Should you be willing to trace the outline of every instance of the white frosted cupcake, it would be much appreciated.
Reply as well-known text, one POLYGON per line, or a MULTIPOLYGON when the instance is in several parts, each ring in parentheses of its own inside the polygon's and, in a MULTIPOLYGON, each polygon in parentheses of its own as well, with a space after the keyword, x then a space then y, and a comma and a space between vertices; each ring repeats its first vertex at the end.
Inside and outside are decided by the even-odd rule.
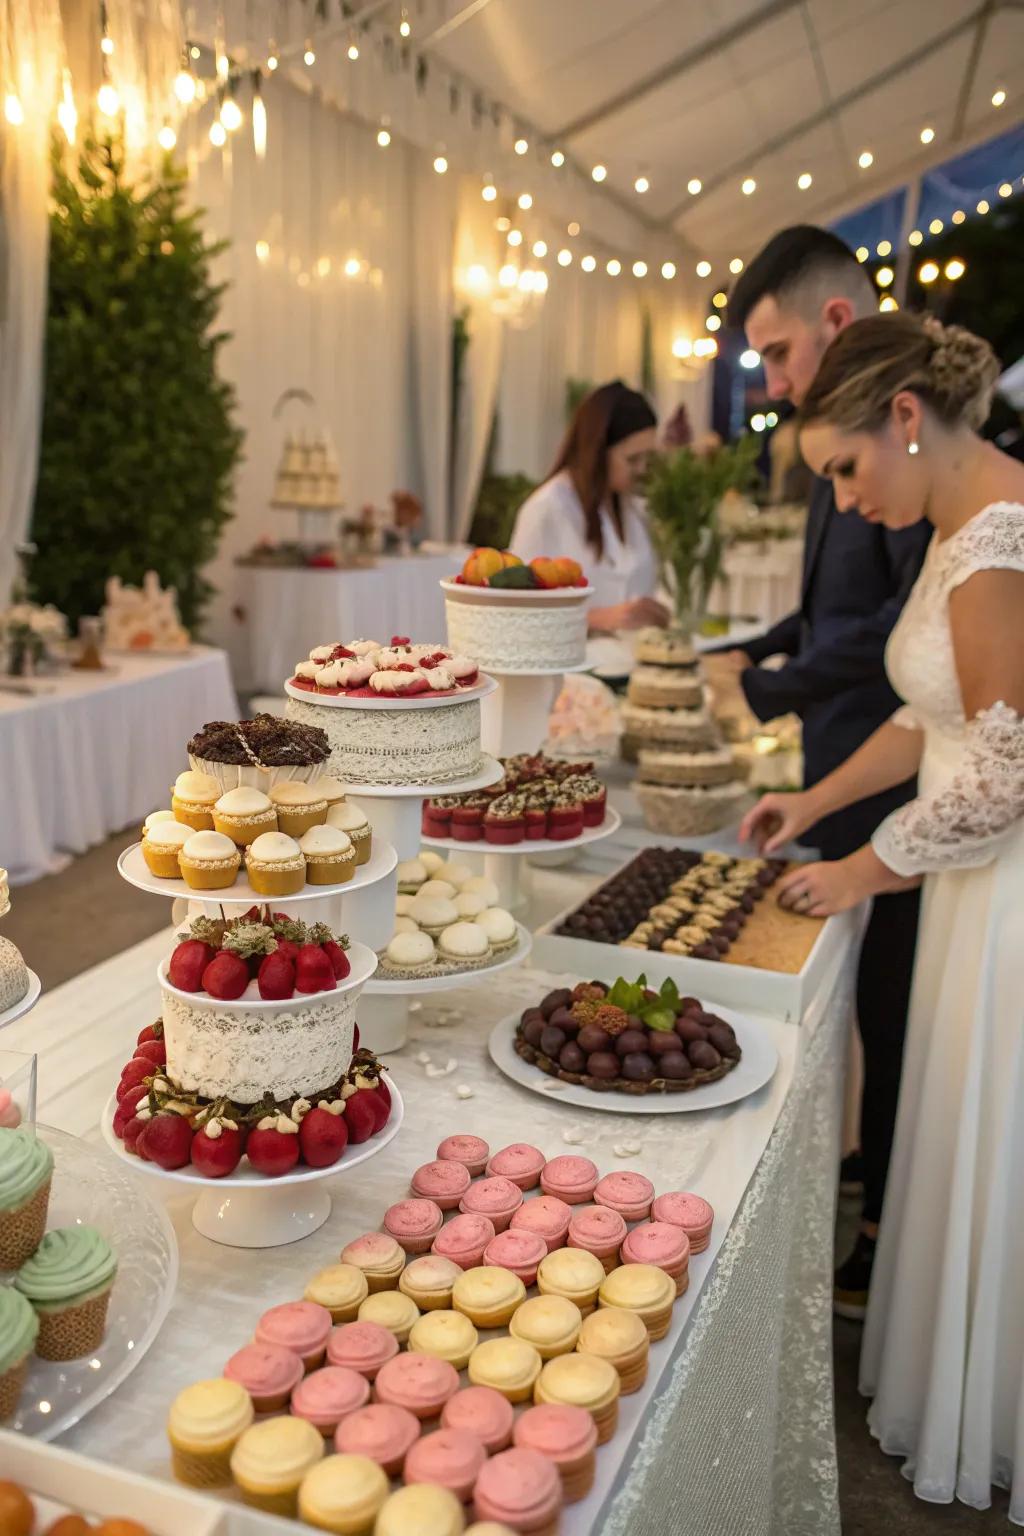
POLYGON ((141 844, 142 854, 151 873, 159 878, 180 878, 182 873, 179 864, 179 853, 186 842, 194 835, 190 826, 173 818, 166 821, 155 822, 145 830, 141 844))
POLYGON ((385 952, 388 969, 393 973, 413 976, 427 969, 435 960, 435 947, 433 941, 425 932, 395 934, 389 943, 385 952))
MULTIPOLYGON (((203 831, 191 834, 180 848, 178 859, 181 876, 191 888, 202 890, 225 888, 233 884, 241 861, 241 855, 231 839, 213 830, 203 831)), ((153 834, 147 834, 148 843, 153 834)))
POLYGON ((446 927, 458 921, 458 913, 453 900, 440 897, 417 896, 410 907, 408 915, 417 923, 420 928, 433 937, 437 937, 446 927))
POLYGON ((302 889, 306 880, 306 861, 297 840, 279 831, 261 834, 246 850, 246 866, 249 882, 255 892, 263 896, 278 897, 294 894, 302 889))
POLYGON ((356 867, 356 854, 348 835, 339 829, 325 824, 312 827, 299 838, 299 846, 306 860, 306 880, 311 884, 325 885, 343 883, 351 879, 356 867))
POLYGON ((329 808, 345 801, 345 788, 341 781, 330 775, 322 775, 312 781, 311 787, 316 794, 326 800, 329 808))
POLYGON ((213 810, 214 829, 230 838, 239 847, 245 848, 263 833, 278 830, 277 813, 269 797, 260 790, 252 787, 237 787, 222 794, 215 803, 213 810))
POLYGON ((494 906, 481 913, 475 922, 485 933, 492 947, 497 951, 511 948, 516 944, 518 936, 516 923, 511 913, 502 908, 494 906))
POLYGON ((486 964, 492 957, 492 948, 486 933, 478 922, 458 921, 444 929, 438 940, 438 958, 445 962, 466 968, 486 964))
POLYGON ((145 834, 152 826, 162 822, 172 822, 176 820, 173 811, 164 809, 152 812, 145 819, 143 826, 143 834, 145 834))
POLYGON ((372 848, 372 829, 365 815, 351 801, 347 800, 342 803, 331 805, 327 814, 327 823, 347 833, 351 840, 356 853, 357 864, 361 866, 367 863, 370 857, 372 848))
POLYGON ((186 770, 178 775, 172 790, 171 808, 175 818, 196 830, 213 830, 213 807, 221 792, 219 782, 210 775, 192 770, 186 770))
POLYGON ((282 833, 296 839, 311 827, 325 822, 328 809, 327 800, 316 792, 314 785, 297 781, 288 781, 273 785, 270 790, 270 798, 277 813, 278 827, 282 833))

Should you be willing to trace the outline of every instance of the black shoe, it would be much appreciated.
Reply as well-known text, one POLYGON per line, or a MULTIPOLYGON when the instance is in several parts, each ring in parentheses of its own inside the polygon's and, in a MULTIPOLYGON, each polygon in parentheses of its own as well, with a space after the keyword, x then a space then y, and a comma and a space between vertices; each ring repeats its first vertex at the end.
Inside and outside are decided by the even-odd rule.
POLYGON ((863 1157, 858 1149, 847 1154, 842 1160, 840 1168, 839 1191, 843 1196, 863 1196, 864 1192, 863 1171, 863 1157))
POLYGON ((860 1232, 850 1256, 834 1271, 834 1288, 833 1311, 837 1316, 854 1321, 862 1321, 866 1313, 871 1276, 877 1241, 860 1232))

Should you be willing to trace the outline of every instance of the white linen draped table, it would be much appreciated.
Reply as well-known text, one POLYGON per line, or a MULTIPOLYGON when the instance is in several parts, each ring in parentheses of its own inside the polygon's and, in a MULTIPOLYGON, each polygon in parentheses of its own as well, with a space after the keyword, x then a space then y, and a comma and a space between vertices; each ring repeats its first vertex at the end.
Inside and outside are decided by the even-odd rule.
POLYGON ((241 566, 237 571, 239 600, 244 611, 248 642, 247 686, 259 691, 280 693, 298 661, 305 659, 314 646, 360 637, 375 638, 385 642, 398 633, 409 635, 414 642, 446 641, 444 601, 439 581, 458 572, 467 553, 462 546, 439 549, 433 545, 431 552, 379 557, 373 568, 348 570, 241 566))
POLYGON ((55 677, 53 690, 26 696, 0 691, 0 865, 7 866, 12 884, 21 884, 61 870, 71 854, 81 854, 114 831, 144 818, 154 808, 169 805, 169 788, 176 773, 187 766, 185 743, 206 721, 237 717, 237 704, 226 655, 222 650, 196 645, 180 656, 108 656, 108 670, 97 672, 71 670, 55 677))
POLYGON ((800 607, 804 541, 801 537, 760 541, 740 541, 731 545, 725 553, 721 576, 713 587, 708 606, 709 612, 730 614, 735 618, 749 618, 755 620, 759 628, 766 628, 800 607))
MULTIPOLYGON (((650 1378, 644 1391, 622 1399, 620 1430, 600 1455, 594 1492, 563 1513, 562 1536, 646 1531, 725 1536, 827 1536, 838 1529, 830 1354, 831 1225, 836 1182, 842 1051, 852 1002, 852 945, 801 1027, 761 1020, 780 1053, 774 1081, 740 1104, 701 1113, 638 1117, 568 1106, 513 1085, 488 1060, 487 1037, 496 1020, 536 999, 556 978, 528 969, 506 972, 499 989, 485 983, 414 1002, 409 1043, 388 1062, 405 1097, 406 1119, 398 1138, 354 1175, 330 1180, 335 1209, 323 1229, 291 1248, 237 1251, 209 1243, 190 1226, 192 1196, 169 1199, 182 1260, 177 1296, 157 1341, 125 1385, 62 1438, 70 1448, 162 1478, 170 1477, 163 1427, 169 1402, 179 1386, 220 1372, 226 1357, 248 1339, 263 1308, 300 1295, 307 1279, 359 1232, 377 1227, 387 1206, 407 1193, 410 1174, 451 1131, 484 1132, 493 1148, 526 1135, 550 1156, 576 1149, 603 1169, 633 1166, 647 1171, 659 1189, 693 1188, 708 1197, 717 1211, 711 1249, 691 1260, 689 1290, 676 1306, 670 1338, 652 1347, 650 1378), (424 1052, 450 1072, 430 1079, 418 1057, 424 1052)), ((29 1020, 7 1028, 4 1047, 39 1051, 39 1119, 96 1143, 100 1113, 139 1031, 159 1013, 155 969, 172 940, 168 929, 45 996, 29 1020)), ((594 883, 583 861, 574 868, 534 870, 530 921, 540 925, 594 883)), ((231 1506, 234 1533, 296 1529, 231 1506)), ((150 1193, 166 1200, 172 1185, 145 1176, 150 1193)))

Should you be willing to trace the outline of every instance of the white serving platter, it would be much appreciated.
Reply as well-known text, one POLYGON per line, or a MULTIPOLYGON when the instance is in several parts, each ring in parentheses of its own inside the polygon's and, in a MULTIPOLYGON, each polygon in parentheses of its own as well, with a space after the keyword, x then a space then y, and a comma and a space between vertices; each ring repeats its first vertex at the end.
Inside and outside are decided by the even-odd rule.
POLYGON ((268 897, 255 891, 246 878, 244 856, 233 884, 222 889, 196 890, 180 878, 158 878, 149 869, 141 852, 141 843, 132 844, 118 856, 117 869, 124 879, 138 888, 171 899, 180 898, 210 906, 224 905, 262 905, 269 902, 276 906, 348 895, 385 878, 397 867, 398 857, 393 847, 375 836, 369 860, 356 868, 350 880, 341 884, 321 885, 307 883, 296 893, 280 897, 268 897))

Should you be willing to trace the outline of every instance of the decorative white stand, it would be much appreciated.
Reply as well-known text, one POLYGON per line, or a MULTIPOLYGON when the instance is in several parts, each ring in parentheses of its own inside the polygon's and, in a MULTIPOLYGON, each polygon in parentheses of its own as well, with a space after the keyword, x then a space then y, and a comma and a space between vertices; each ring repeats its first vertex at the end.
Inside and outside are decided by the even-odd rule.
POLYGON ((496 845, 481 841, 467 843, 451 838, 439 838, 423 834, 421 843, 431 848, 442 849, 461 862, 480 859, 483 873, 496 884, 499 894, 497 904, 515 912, 526 903, 524 888, 524 864, 530 857, 545 854, 565 854, 613 835, 621 827, 621 815, 608 805, 603 823, 596 827, 588 827, 577 837, 565 840, 526 840, 512 845, 496 845))
POLYGON ((368 1001, 363 1003, 360 1030, 361 1042, 366 1043, 369 1038, 369 1024, 372 1019, 375 1043, 368 1047, 378 1054, 400 1050, 407 1042, 409 1006, 410 1000, 432 993, 439 993, 484 983, 497 972, 518 964, 528 957, 532 948, 532 935, 523 925, 517 925, 517 943, 491 965, 455 974, 397 980, 373 979, 366 983, 363 995, 368 1001))
POLYGON ((13 1023, 28 1013, 37 1003, 41 994, 41 981, 37 974, 28 967, 29 987, 24 997, 17 1003, 0 1013, 0 1028, 13 1023))

